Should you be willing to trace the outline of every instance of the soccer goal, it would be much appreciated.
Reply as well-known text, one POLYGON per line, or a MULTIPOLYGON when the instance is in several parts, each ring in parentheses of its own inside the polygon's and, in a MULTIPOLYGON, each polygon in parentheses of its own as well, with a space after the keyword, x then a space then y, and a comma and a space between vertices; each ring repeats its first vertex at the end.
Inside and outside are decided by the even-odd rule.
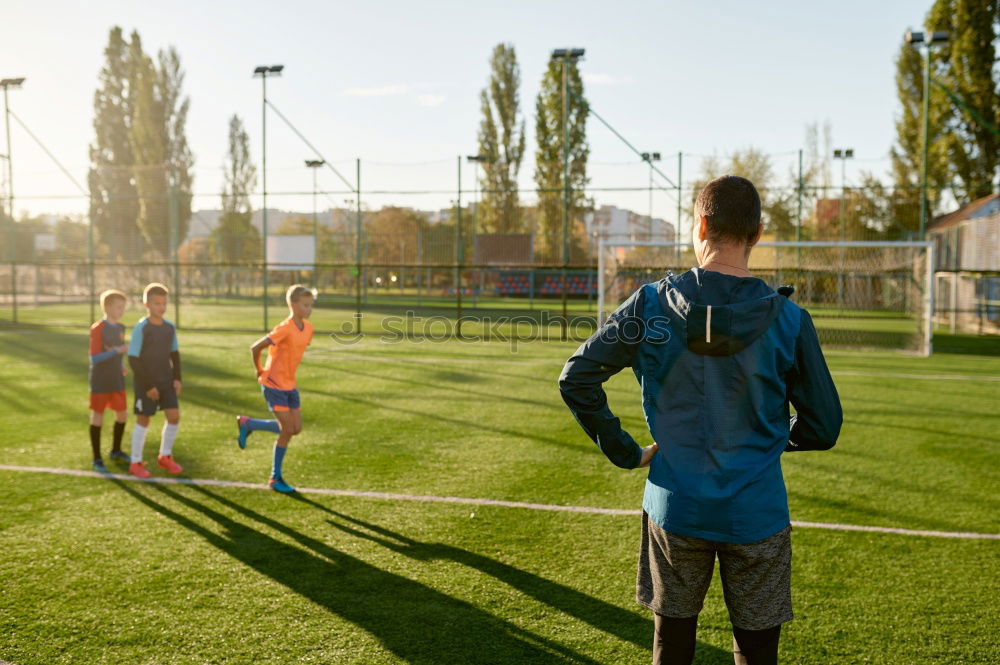
MULTIPOLYGON (((925 355, 930 355, 934 301, 934 263, 932 242, 760 242, 751 254, 749 267, 752 273, 772 286, 790 285, 796 288, 792 300, 810 311, 824 346, 851 349, 894 349, 925 355)), ((601 238, 598 245, 598 321, 603 322, 612 311, 641 285, 662 279, 668 271, 680 273, 697 264, 691 244, 642 241, 619 241, 601 238)))

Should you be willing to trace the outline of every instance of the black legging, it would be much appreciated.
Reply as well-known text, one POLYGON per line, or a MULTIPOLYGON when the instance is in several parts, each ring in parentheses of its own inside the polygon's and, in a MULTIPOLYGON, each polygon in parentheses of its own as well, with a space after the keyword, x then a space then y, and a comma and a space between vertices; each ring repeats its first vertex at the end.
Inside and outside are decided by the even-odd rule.
MULTIPOLYGON (((697 617, 681 618, 669 618, 654 613, 653 665, 689 665, 693 661, 696 641, 697 617)), ((733 645, 735 665, 777 665, 777 656, 781 625, 769 629, 753 631, 733 627, 734 640, 733 645)))

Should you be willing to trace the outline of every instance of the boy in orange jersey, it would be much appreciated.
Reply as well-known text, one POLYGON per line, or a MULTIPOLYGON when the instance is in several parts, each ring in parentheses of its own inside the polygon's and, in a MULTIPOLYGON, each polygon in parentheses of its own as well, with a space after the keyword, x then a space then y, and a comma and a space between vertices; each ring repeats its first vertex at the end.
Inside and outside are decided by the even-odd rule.
POLYGON ((128 348, 125 344, 125 327, 120 321, 125 309, 127 300, 125 294, 116 290, 107 290, 100 295, 100 303, 105 315, 103 319, 93 324, 90 331, 90 346, 89 350, 90 366, 89 376, 90 386, 90 435, 93 457, 93 469, 101 473, 107 473, 101 454, 101 432, 105 410, 109 408, 115 412, 116 418, 113 431, 113 441, 110 456, 112 460, 128 463, 130 457, 121 450, 121 445, 127 413, 122 357, 128 348))
POLYGON ((259 420, 237 415, 238 443, 241 449, 245 447, 248 434, 257 430, 270 431, 278 434, 274 449, 272 471, 268 484, 273 490, 283 493, 295 492, 294 488, 285 482, 282 475, 282 464, 290 439, 302 430, 299 393, 296 389, 296 371, 306 347, 310 344, 313 334, 313 327, 307 319, 311 314, 316 292, 304 286, 296 284, 287 289, 286 298, 290 313, 289 317, 276 326, 268 335, 256 341, 251 347, 252 362, 265 399, 269 408, 274 414, 276 420, 259 420), (266 365, 260 366, 260 355, 264 348, 268 348, 268 359, 266 365))

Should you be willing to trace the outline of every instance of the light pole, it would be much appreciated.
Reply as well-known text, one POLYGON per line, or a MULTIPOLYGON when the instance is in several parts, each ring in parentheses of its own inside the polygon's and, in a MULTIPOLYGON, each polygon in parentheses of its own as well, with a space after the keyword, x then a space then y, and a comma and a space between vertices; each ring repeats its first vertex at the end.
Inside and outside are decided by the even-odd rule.
POLYGON ((266 176, 266 110, 267 106, 266 81, 268 76, 279 76, 283 69, 284 65, 270 65, 268 66, 257 66, 254 70, 254 76, 262 79, 262 212, 263 262, 263 328, 266 333, 268 329, 268 287, 269 273, 267 243, 268 238, 267 207, 266 199, 267 195, 266 176))
POLYGON ((644 152, 641 156, 643 161, 649 163, 649 204, 648 227, 647 239, 651 241, 653 236, 653 162, 662 160, 659 152, 644 152))
POLYGON ((937 31, 926 34, 922 32, 907 31, 904 36, 904 42, 918 48, 923 44, 923 75, 922 97, 923 117, 921 172, 921 199, 919 229, 919 239, 923 240, 927 222, 928 210, 927 181, 929 146, 929 98, 930 76, 930 52, 933 45, 947 43, 949 36, 948 32, 937 31))
POLYGON ((9 88, 18 88, 24 83, 25 77, 0 79, 0 85, 3 89, 4 95, 6 142, 7 152, 6 156, 8 172, 8 194, 9 212, 7 242, 8 246, 7 253, 11 266, 12 323, 17 323, 17 304, 16 271, 14 263, 16 259, 16 230, 14 220, 14 195, 12 169, 12 153, 9 120, 10 115, 7 92, 9 88))
POLYGON ((8 261, 14 262, 16 255, 14 217, 14 196, 12 166, 12 154, 10 128, 9 122, 10 114, 8 100, 8 88, 18 88, 23 84, 25 77, 0 79, 0 85, 3 89, 4 97, 6 144, 7 152, 6 156, 8 175, 7 181, 8 185, 8 208, 9 212, 8 229, 8 261))
POLYGON ((319 252, 318 233, 317 200, 317 169, 325 165, 325 160, 320 159, 316 160, 307 159, 304 164, 312 170, 313 178, 313 225, 314 247, 314 263, 313 278, 314 286, 318 287, 318 258, 319 252))
POLYGON ((566 341, 568 334, 568 313, 567 274, 569 259, 569 228, 568 217, 570 201, 568 126, 568 63, 575 63, 585 55, 585 49, 579 48, 569 48, 565 49, 553 49, 550 60, 560 60, 562 64, 562 111, 563 139, 562 143, 563 163, 563 187, 564 199, 563 203, 562 256, 563 260, 562 281, 562 301, 561 340, 566 341))
POLYGON ((843 309, 844 292, 844 274, 846 259, 846 248, 842 245, 846 240, 846 221, 845 217, 846 207, 845 203, 846 195, 846 159, 853 159, 853 149, 834 149, 834 159, 841 159, 842 169, 842 189, 839 206, 839 217, 838 222, 841 245, 839 253, 840 255, 840 270, 838 270, 838 303, 841 309, 843 309))

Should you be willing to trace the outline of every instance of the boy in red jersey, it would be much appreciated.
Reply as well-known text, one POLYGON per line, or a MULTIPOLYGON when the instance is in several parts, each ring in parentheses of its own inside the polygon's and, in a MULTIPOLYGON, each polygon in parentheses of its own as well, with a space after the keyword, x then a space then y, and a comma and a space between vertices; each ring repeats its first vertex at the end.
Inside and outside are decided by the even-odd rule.
POLYGON ((310 344, 313 334, 313 326, 307 319, 311 314, 316 292, 304 286, 296 284, 287 289, 286 298, 290 313, 289 317, 276 326, 268 335, 256 341, 251 347, 251 356, 255 371, 268 407, 275 414, 275 420, 259 420, 237 415, 238 443, 241 449, 245 447, 248 434, 257 430, 270 431, 278 434, 274 449, 272 471, 268 485, 276 491, 284 493, 295 492, 294 488, 285 482, 282 475, 282 462, 291 438, 302 431, 302 425, 299 394, 296 388, 296 371, 306 347, 310 344), (268 349, 268 362, 262 367, 260 363, 260 355, 264 348, 268 349))
POLYGON ((93 469, 101 473, 107 473, 101 454, 101 432, 105 410, 109 408, 115 412, 116 418, 113 431, 113 440, 110 459, 127 463, 130 458, 120 449, 126 420, 126 398, 122 358, 128 348, 125 344, 125 326, 119 322, 125 310, 127 298, 123 292, 109 289, 101 294, 100 301, 105 317, 91 326, 89 355, 90 361, 89 379, 90 387, 90 435, 93 457, 93 469))

